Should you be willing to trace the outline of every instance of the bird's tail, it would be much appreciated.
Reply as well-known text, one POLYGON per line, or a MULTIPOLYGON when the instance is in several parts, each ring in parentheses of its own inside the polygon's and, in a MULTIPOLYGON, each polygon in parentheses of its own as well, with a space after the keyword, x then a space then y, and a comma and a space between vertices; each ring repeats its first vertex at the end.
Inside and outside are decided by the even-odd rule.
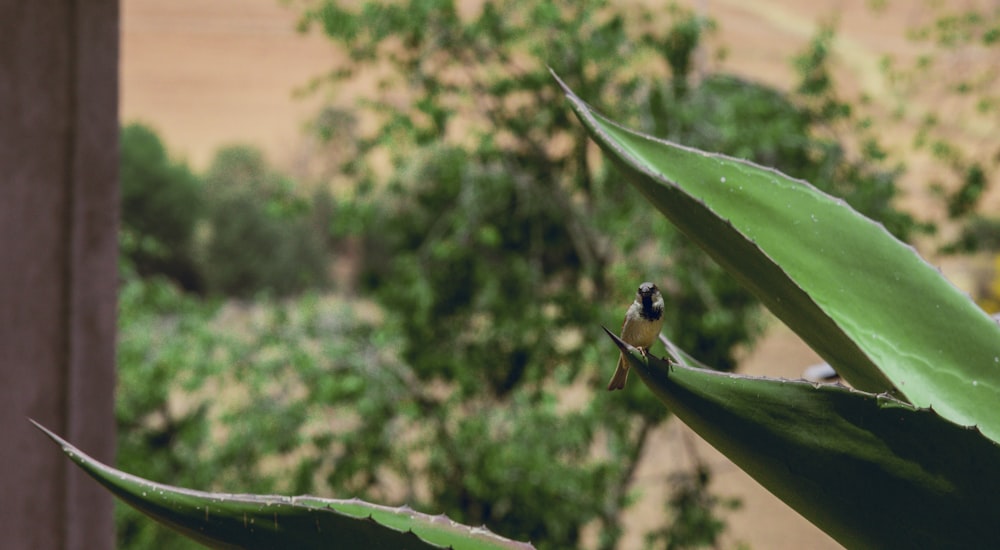
POLYGON ((611 391, 624 389, 628 373, 628 365, 623 355, 621 355, 616 369, 608 385, 608 391, 611 391))

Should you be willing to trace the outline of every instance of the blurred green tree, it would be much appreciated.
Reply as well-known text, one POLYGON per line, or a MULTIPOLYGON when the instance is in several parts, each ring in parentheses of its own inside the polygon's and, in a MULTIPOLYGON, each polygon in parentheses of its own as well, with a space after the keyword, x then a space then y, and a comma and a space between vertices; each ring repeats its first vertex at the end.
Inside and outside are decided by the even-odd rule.
POLYGON ((121 189, 121 254, 143 276, 159 274, 171 278, 190 290, 199 290, 202 284, 193 259, 193 236, 196 224, 201 216, 200 180, 184 163, 170 159, 163 143, 152 127, 139 123, 132 123, 122 127, 120 140, 121 146, 120 167, 121 189))
POLYGON ((308 196, 298 193, 292 180, 273 170, 259 150, 249 146, 229 146, 218 151, 205 177, 204 196, 207 225, 205 233, 198 238, 197 257, 200 271, 210 292, 228 296, 247 297, 263 291, 287 295, 323 285, 326 280, 325 222, 314 217, 313 205, 308 196))
MULTIPOLYGON (((511 537, 532 539, 542 548, 578 546, 583 526, 595 521, 601 526, 601 547, 612 547, 620 535, 620 511, 632 501, 627 489, 650 431, 663 419, 663 411, 640 392, 619 399, 597 398, 571 407, 561 404, 570 385, 580 382, 599 388, 610 372, 592 367, 614 362, 607 348, 590 343, 602 323, 614 326, 641 280, 655 279, 674 295, 700 299, 667 273, 688 269, 669 266, 669 244, 648 237, 653 226, 665 225, 633 207, 610 171, 587 166, 587 138, 571 121, 545 67, 545 61, 582 94, 609 105, 644 101, 636 66, 622 65, 640 46, 626 34, 626 18, 598 1, 569 4, 487 2, 476 16, 461 17, 452 1, 391 4, 368 2, 355 11, 327 2, 310 3, 303 25, 317 23, 348 50, 355 63, 339 72, 344 77, 369 70, 387 59, 393 69, 376 86, 383 92, 363 98, 361 120, 375 120, 378 130, 360 139, 359 152, 344 169, 358 176, 357 194, 339 215, 358 217, 363 256, 362 279, 386 312, 386 324, 402 337, 400 356, 413 381, 405 401, 413 404, 427 430, 412 440, 411 452, 428 455, 427 463, 406 465, 406 471, 427 482, 427 502, 413 503, 448 513, 463 522, 487 524, 511 537), (572 508, 551 506, 555 502, 573 502, 572 508), (385 178, 385 158, 392 168, 385 178)), ((715 319, 726 341, 712 349, 725 356, 750 337, 754 304, 747 298, 715 319)), ((354 449, 352 461, 366 457, 373 486, 387 463, 377 449, 363 444, 354 449)), ((333 491, 368 490, 337 479, 331 479, 333 491)), ((699 329, 674 325, 669 330, 682 334, 699 329)))
POLYGON ((134 122, 122 128, 121 138, 122 220, 121 243, 123 259, 143 278, 162 274, 178 283, 186 290, 247 298, 260 291, 284 296, 326 283, 329 216, 334 207, 327 192, 319 191, 310 197, 300 192, 292 180, 272 169, 259 149, 248 146, 231 146, 218 151, 203 181, 183 163, 171 160, 158 134, 148 126, 134 122))

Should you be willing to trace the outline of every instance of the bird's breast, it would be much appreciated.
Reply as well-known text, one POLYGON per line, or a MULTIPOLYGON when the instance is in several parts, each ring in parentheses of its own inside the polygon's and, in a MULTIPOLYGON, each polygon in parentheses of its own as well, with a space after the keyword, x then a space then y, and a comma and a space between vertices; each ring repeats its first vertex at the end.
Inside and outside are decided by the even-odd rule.
POLYGON ((663 324, 662 317, 657 321, 646 320, 639 317, 626 323, 623 329, 621 339, 633 346, 647 348, 651 346, 657 339, 663 324))

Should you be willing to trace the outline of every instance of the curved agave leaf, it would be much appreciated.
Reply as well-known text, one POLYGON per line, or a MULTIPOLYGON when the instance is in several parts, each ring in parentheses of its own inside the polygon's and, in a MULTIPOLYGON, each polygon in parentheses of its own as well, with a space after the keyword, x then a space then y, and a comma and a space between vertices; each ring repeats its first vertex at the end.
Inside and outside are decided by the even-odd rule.
POLYGON ((532 545, 502 538, 485 528, 474 528, 458 524, 444 516, 430 516, 405 508, 391 508, 356 500, 334 500, 307 496, 291 497, 260 495, 205 493, 152 482, 112 468, 95 460, 33 420, 33 424, 56 442, 71 459, 92 477, 125 502, 159 522, 207 546, 214 548, 285 548, 308 549, 347 548, 397 549, 401 548, 424 549, 450 548, 463 549, 532 549, 532 545))
POLYGON ((1000 548, 996 499, 1000 492, 1000 446, 973 428, 958 426, 928 409, 920 409, 885 395, 875 395, 837 385, 749 377, 699 368, 686 353, 675 358, 681 363, 671 364, 652 356, 644 357, 609 332, 613 340, 625 351, 633 369, 673 413, 783 501, 848 548, 1000 548))
POLYGON ((890 392, 920 407, 932 406, 940 415, 962 425, 978 425, 989 437, 1000 441, 1000 415, 994 413, 1000 398, 1000 327, 911 248, 845 204, 804 182, 742 160, 695 150, 630 131, 593 111, 560 81, 574 111, 596 142, 648 200, 673 223, 760 298, 764 304, 801 337, 855 387, 874 393, 890 392))

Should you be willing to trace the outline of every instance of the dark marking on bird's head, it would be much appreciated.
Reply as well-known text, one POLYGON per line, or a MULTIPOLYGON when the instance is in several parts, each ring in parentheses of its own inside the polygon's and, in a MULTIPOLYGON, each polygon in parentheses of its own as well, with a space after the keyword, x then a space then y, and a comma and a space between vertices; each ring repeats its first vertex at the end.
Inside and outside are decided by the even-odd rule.
POLYGON ((642 307, 641 312, 642 317, 653 320, 659 319, 662 315, 663 311, 663 303, 662 296, 658 288, 654 283, 648 282, 643 282, 638 288, 636 297, 636 301, 640 303, 642 307))

